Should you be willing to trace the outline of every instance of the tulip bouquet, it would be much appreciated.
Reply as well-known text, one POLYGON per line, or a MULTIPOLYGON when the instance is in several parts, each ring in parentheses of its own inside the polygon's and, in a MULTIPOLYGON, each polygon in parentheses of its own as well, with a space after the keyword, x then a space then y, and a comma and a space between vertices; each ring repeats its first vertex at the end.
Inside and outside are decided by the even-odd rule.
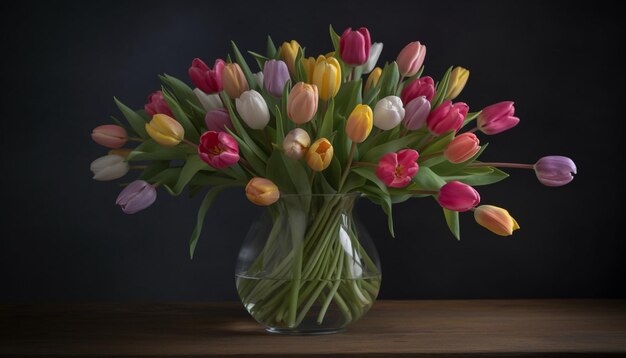
MULTIPOLYGON (((254 73, 236 45, 232 42, 232 56, 216 60, 212 68, 200 59, 194 59, 188 72, 194 89, 170 75, 161 75, 162 89, 150 95, 143 110, 134 110, 115 100, 127 123, 112 118, 117 124, 96 127, 91 135, 95 142, 112 149, 108 155, 94 161, 91 166, 95 180, 116 180, 132 169, 141 170, 138 178, 125 186, 116 201, 125 213, 133 214, 155 203, 157 187, 175 196, 187 189, 192 196, 208 188, 199 210, 197 224, 191 236, 190 251, 192 257, 207 211, 218 193, 229 187, 242 187, 251 203, 271 208, 283 196, 296 194, 303 198, 299 202, 311 219, 303 225, 302 232, 322 235, 303 235, 323 248, 325 222, 316 218, 324 217, 333 209, 329 199, 311 200, 311 194, 359 193, 379 205, 387 215, 390 233, 393 237, 392 205, 413 198, 433 198, 442 208, 445 220, 455 238, 460 238, 459 213, 472 212, 478 224, 499 235, 510 235, 520 226, 506 209, 490 205, 480 205, 480 195, 473 187, 499 182, 508 176, 500 168, 517 168, 534 170, 540 182, 550 186, 564 185, 572 180, 576 167, 569 158, 557 156, 544 157, 534 164, 479 162, 479 157, 487 147, 478 138, 503 132, 519 124, 512 101, 499 102, 472 113, 465 102, 453 102, 462 92, 470 73, 463 67, 450 67, 438 82, 423 74, 426 46, 418 42, 408 43, 392 62, 376 67, 383 43, 371 43, 368 29, 347 29, 340 36, 330 27, 332 53, 306 58, 305 51, 296 41, 285 42, 277 49, 269 36, 264 54, 248 51, 261 71, 254 73), (138 142, 135 148, 123 148, 128 142, 138 142)), ((267 310, 290 326, 297 324, 304 293, 318 292, 307 288, 303 278, 299 296, 289 289, 279 290, 247 289, 274 298, 276 305, 267 310)), ((305 250, 293 255, 299 263, 292 277, 301 277, 305 265, 332 265, 333 259, 315 260, 305 250)), ((347 298, 374 299, 374 289, 360 286, 338 298, 351 306, 347 298)), ((332 258, 335 253, 314 251, 319 255, 332 258)), ((343 294, 336 290, 330 296, 343 294)))

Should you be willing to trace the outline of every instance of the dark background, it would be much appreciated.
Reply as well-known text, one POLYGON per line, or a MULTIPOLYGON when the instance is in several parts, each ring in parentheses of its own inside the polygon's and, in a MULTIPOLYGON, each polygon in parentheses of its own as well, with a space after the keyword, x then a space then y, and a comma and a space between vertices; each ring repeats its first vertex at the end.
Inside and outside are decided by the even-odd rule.
POLYGON ((222 194, 211 211, 193 261, 189 260, 187 241, 195 221, 198 199, 173 198, 161 189, 157 203, 148 210, 129 217, 113 204, 120 189, 114 182, 93 182, 88 164, 107 150, 90 141, 90 129, 119 114, 112 100, 113 94, 135 109, 142 107, 148 94, 159 88, 157 73, 168 73, 189 82, 186 72, 194 56, 213 62, 214 57, 225 57, 231 38, 242 48, 263 52, 267 32, 278 42, 296 38, 313 55, 331 50, 327 27, 331 22, 340 33, 346 27, 368 26, 373 40, 385 42, 381 60, 393 60, 404 44, 418 39, 427 45, 426 73, 438 79, 449 65, 461 65, 471 70, 470 81, 461 97, 474 111, 501 100, 514 100, 521 122, 515 130, 481 140, 491 144, 483 159, 529 163, 546 154, 570 155, 577 163, 580 175, 567 187, 549 188, 539 184, 531 171, 513 171, 510 180, 479 189, 484 202, 508 208, 523 227, 512 237, 498 237, 477 226, 469 213, 462 215, 462 239, 459 243, 449 234, 439 207, 432 200, 415 200, 395 206, 396 239, 391 239, 386 230, 386 218, 379 208, 363 200, 357 210, 376 242, 382 258, 384 277, 381 298, 418 298, 623 297, 624 241, 618 237, 623 182, 616 170, 622 163, 624 52, 617 10, 597 2, 578 7, 567 2, 457 1, 302 2, 174 1, 76 3, 55 1, 2 6, 2 88, 1 147, 3 212, 0 245, 0 301, 236 300, 233 272, 238 248, 257 209, 248 202, 240 189, 222 194))

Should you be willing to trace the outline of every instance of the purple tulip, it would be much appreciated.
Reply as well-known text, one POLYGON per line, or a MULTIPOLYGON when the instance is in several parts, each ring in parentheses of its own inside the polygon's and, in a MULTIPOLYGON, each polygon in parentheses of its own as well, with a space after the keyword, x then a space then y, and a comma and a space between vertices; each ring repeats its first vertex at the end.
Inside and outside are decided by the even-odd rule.
POLYGON ((562 156, 547 156, 538 160, 534 166, 535 172, 539 181, 544 185, 553 187, 566 185, 573 180, 573 174, 577 174, 577 169, 575 163, 570 158, 562 156))
POLYGON ((279 97, 282 95, 284 88, 285 84, 290 78, 289 72, 286 63, 280 60, 270 60, 265 62, 263 73, 263 77, 264 87, 268 92, 274 96, 279 97))
POLYGON ((227 131, 224 129, 227 128, 234 132, 234 128, 231 120, 229 116, 229 112, 224 108, 219 108, 207 112, 205 118, 205 122, 207 127, 209 131, 223 132, 227 131))
POLYGON ((431 104, 425 96, 419 96, 408 103, 405 107, 405 114, 402 124, 409 130, 416 130, 422 128, 425 124, 431 109, 431 104))
POLYGON ((157 198, 156 190, 152 185, 145 181, 141 180, 136 180, 131 183, 121 191, 116 200, 116 204, 121 206, 123 212, 127 214, 133 214, 146 208, 153 204, 157 198))

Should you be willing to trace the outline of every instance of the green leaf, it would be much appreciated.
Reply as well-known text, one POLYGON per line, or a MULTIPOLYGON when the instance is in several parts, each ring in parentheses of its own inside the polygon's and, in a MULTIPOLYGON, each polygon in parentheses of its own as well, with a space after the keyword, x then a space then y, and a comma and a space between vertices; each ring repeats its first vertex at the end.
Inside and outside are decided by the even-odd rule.
POLYGON ((140 137, 144 139, 149 138, 145 128, 146 122, 141 116, 118 100, 118 99, 114 97, 114 100, 117 106, 120 110, 124 116, 135 133, 140 137))
POLYGON ((431 104, 431 108, 434 109, 438 107, 444 100, 447 90, 451 73, 453 68, 451 65, 448 69, 444 75, 442 80, 436 86, 436 94, 431 104))
POLYGON ((179 195, 183 190, 184 188, 191 180, 200 170, 205 170, 214 171, 214 169, 210 167, 196 154, 187 157, 179 178, 176 184, 173 189, 174 195, 179 195))
POLYGON ((341 178, 342 168, 337 157, 334 155, 329 166, 329 167, 325 169, 322 173, 330 185, 334 188, 338 188, 339 183, 341 178))
POLYGON ((333 130, 334 106, 334 100, 332 97, 328 102, 328 106, 325 114, 320 128, 317 134, 317 139, 322 138, 330 138, 333 130))
POLYGON ((476 186, 487 185, 495 183, 505 179, 510 175, 494 167, 479 167, 477 168, 467 168, 460 172, 449 176, 443 176, 442 178, 447 181, 451 181, 456 180, 472 186, 476 186), (481 171, 476 171, 476 169, 481 169, 481 171), (484 169, 488 169, 488 171, 483 171, 484 169))
POLYGON ((427 155, 444 151, 448 146, 455 136, 455 131, 450 131, 450 132, 433 140, 425 149, 420 152, 420 155, 427 155))
POLYGON ((151 182, 155 184, 158 183, 163 185, 167 189, 175 184, 176 180, 180 174, 182 168, 169 168, 159 173, 150 179, 150 183, 151 182))
POLYGON ((306 82, 307 80, 307 74, 303 64, 302 63, 302 59, 304 55, 302 48, 299 48, 295 59, 296 75, 296 82, 306 82))
POLYGON ((374 168, 366 167, 355 167, 351 169, 351 171, 363 177, 377 185, 379 189, 383 192, 388 194, 388 189, 386 185, 377 177, 375 173, 374 168))
POLYGON ((386 97, 386 96, 395 95, 395 90, 400 78, 398 67, 395 61, 390 64, 387 64, 384 69, 380 79, 379 78, 380 86, 380 91, 378 99, 386 97))
POLYGON ((301 162, 292 159, 285 156, 282 151, 274 150, 268 160, 266 172, 266 177, 273 181, 285 193, 290 194, 311 195, 311 188, 309 184, 309 179, 306 171, 301 162))
POLYGON ((213 187, 208 191, 203 200, 198 211, 197 218, 197 222, 190 239, 189 244, 190 256, 192 260, 193 258, 198 239, 202 230, 203 225, 206 214, 208 210, 216 198, 219 193, 223 190, 234 185, 222 185, 213 187))
POLYGON ((380 92, 380 87, 376 86, 375 88, 370 88, 368 92, 366 94, 363 100, 363 103, 368 105, 373 108, 373 103, 372 103, 377 97, 380 92))
POLYGON ((195 124, 189 119, 176 100, 169 91, 164 87, 162 91, 164 96, 164 97, 175 118, 181 125, 185 131, 184 135, 187 140, 198 143, 199 139, 199 130, 200 126, 199 124, 195 124))
POLYGON ((455 211, 453 211, 443 208, 444 215, 446 220, 446 222, 450 230, 457 240, 460 240, 460 229, 459 216, 459 212, 455 211))
POLYGON ((266 53, 266 57, 270 59, 277 59, 277 57, 278 53, 274 43, 270 35, 267 36, 266 53))
MULTIPOLYGON (((242 142, 245 142, 249 147, 254 155, 258 157, 263 163, 267 163, 267 156, 259 146, 255 143, 246 130, 242 124, 240 119, 234 111, 232 104, 229 98, 224 94, 223 101, 226 106, 234 128, 235 128, 235 133, 241 138, 242 142)), ((225 92, 222 92, 223 95, 225 92)))
POLYGON ((329 31, 334 50, 338 55, 339 52, 339 47, 340 37, 335 31, 332 25, 329 25, 329 31))
POLYGON ((265 172, 266 162, 260 159, 250 147, 246 141, 239 137, 236 133, 232 131, 227 127, 226 130, 238 143, 241 154, 244 159, 246 159, 259 176, 260 174, 265 172))
POLYGON ((282 145, 282 143, 285 137, 285 133, 283 120, 281 112, 277 105, 276 107, 275 105, 275 112, 276 128, 275 143, 278 145, 282 145))
POLYGON ((212 173, 202 172, 198 172, 191 180, 188 184, 189 190, 191 190, 192 186, 202 186, 200 187, 212 186, 228 184, 234 184, 234 179, 230 177, 221 176, 216 172, 212 173))
POLYGON ((151 139, 147 139, 132 151, 127 158, 127 161, 152 160, 183 160, 186 158, 187 154, 186 148, 181 146, 171 147, 163 147, 151 139))
POLYGON ((264 67, 265 62, 271 59, 267 57, 252 51, 248 51, 248 53, 254 57, 256 61, 260 71, 262 71, 264 67))
POLYGON ((233 51, 235 60, 241 68, 250 88, 253 89, 258 89, 258 87, 254 77, 251 71, 242 54, 239 50, 234 41, 231 41, 233 51))
POLYGON ((186 104, 192 104, 199 107, 201 105, 199 101, 191 88, 186 84, 180 80, 174 77, 165 74, 159 77, 166 86, 171 90, 178 101, 178 103, 185 104, 185 107, 190 107, 185 109, 190 113, 191 107, 186 104))
POLYGON ((362 161, 377 163, 381 156, 387 153, 394 152, 408 147, 412 148, 416 142, 420 139, 421 133, 417 132, 413 132, 405 136, 376 146, 367 151, 363 156, 362 161))
POLYGON ((146 169, 143 170, 138 179, 144 180, 148 180, 156 175, 161 172, 169 168, 170 160, 156 160, 148 164, 146 169))
POLYGON ((437 191, 447 182, 435 173, 428 167, 421 166, 419 169, 418 173, 413 177, 412 181, 413 183, 411 189, 416 190, 433 191, 437 191))
POLYGON ((462 128, 464 127, 476 118, 478 117, 478 115, 483 111, 480 111, 476 112, 472 112, 468 113, 461 127, 462 128))

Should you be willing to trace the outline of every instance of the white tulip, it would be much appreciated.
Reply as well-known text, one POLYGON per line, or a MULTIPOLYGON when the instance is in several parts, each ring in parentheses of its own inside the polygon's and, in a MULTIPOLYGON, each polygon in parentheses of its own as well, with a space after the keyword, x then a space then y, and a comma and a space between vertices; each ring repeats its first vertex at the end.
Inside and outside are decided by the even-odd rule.
POLYGON ((382 130, 389 130, 399 125, 404 117, 405 113, 401 99, 396 96, 387 96, 379 101, 375 106, 373 124, 378 128, 382 130))
POLYGON ((218 93, 211 94, 207 94, 201 90, 196 87, 193 91, 196 96, 204 109, 208 112, 214 109, 223 108, 223 105, 218 93))
POLYGON ((285 155, 292 159, 297 160, 303 158, 311 143, 310 135, 303 129, 299 128, 295 128, 288 133, 285 137, 283 141, 283 148, 285 155))
POLYGON ((130 168, 129 164, 126 162, 125 158, 119 155, 107 155, 94 160, 91 164, 90 168, 94 175, 93 180, 106 181, 118 179, 126 175, 130 168))
POLYGON ((268 107, 265 101, 260 93, 254 90, 249 90, 242 93, 240 97, 236 99, 236 108, 239 114, 244 121, 250 128, 260 130, 264 128, 268 123, 270 119, 270 115, 268 107))
POLYGON ((383 43, 380 43, 376 42, 371 45, 370 52, 367 62, 363 65, 363 73, 367 74, 371 72, 375 67, 383 48, 383 43))
POLYGON ((262 71, 260 71, 258 72, 253 74, 254 77, 256 82, 259 87, 259 88, 263 88, 264 75, 262 71))

